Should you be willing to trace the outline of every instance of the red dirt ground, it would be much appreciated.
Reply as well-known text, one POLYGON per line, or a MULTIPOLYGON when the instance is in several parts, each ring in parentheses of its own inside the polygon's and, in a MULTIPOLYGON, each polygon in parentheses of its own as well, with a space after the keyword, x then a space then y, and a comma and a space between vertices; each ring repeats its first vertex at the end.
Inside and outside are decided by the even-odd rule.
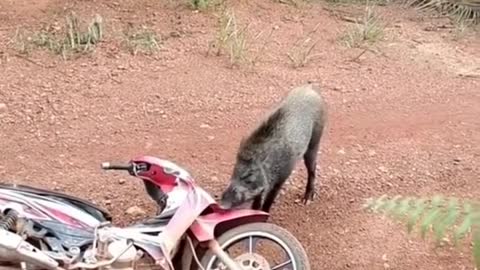
POLYGON ((110 210, 121 225, 132 220, 123 213, 127 208, 136 205, 152 214, 155 210, 141 183, 121 174, 101 172, 98 165, 103 161, 125 161, 136 154, 149 154, 172 160, 189 170, 207 190, 218 194, 226 184, 240 139, 270 107, 294 86, 313 80, 320 83, 329 108, 327 132, 322 141, 319 169, 321 187, 319 197, 307 207, 294 202, 303 193, 306 174, 303 163, 299 164, 284 195, 273 205, 272 220, 293 232, 307 249, 314 269, 473 269, 469 249, 435 249, 417 236, 407 237, 402 226, 367 213, 359 208, 366 197, 382 194, 429 195, 437 193, 474 198, 480 195, 478 163, 480 159, 480 52, 479 39, 474 37, 454 40, 447 22, 437 18, 422 19, 417 13, 395 7, 380 7, 387 24, 385 39, 354 61, 363 49, 347 49, 338 43, 338 37, 350 24, 334 16, 333 10, 347 14, 361 14, 362 10, 351 6, 334 7, 325 3, 317 3, 298 8, 269 1, 232 1, 227 4, 234 8, 240 21, 252 24, 249 33, 255 34, 270 27, 277 27, 255 67, 228 68, 226 56, 206 56, 208 44, 215 34, 216 20, 213 12, 194 12, 184 5, 166 1, 101 1, 7 0, 0 3, 0 176, 5 181, 56 189, 90 199, 110 210), (67 61, 37 49, 27 59, 16 56, 10 45, 17 26, 38 30, 43 25, 57 21, 61 25, 67 10, 74 10, 85 18, 97 12, 105 18, 107 39, 91 54, 67 61), (120 48, 114 34, 129 22, 149 25, 164 37, 161 51, 154 56, 132 55, 120 48), (292 69, 286 54, 293 43, 318 24, 320 28, 314 36, 319 41, 313 53, 319 56, 302 68, 292 69), (128 180, 122 185, 118 179, 128 180))

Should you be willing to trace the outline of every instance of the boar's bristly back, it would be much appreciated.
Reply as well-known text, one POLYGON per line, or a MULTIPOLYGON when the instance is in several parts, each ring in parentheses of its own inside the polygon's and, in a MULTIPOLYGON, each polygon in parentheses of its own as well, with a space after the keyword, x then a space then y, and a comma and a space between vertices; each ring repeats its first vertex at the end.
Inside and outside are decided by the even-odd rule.
POLYGON ((256 128, 253 131, 248 137, 242 139, 240 145, 237 157, 243 160, 251 160, 252 156, 257 152, 259 145, 263 144, 271 139, 275 136, 275 130, 281 125, 281 121, 285 118, 285 113, 284 109, 280 107, 276 110, 265 120, 256 128))

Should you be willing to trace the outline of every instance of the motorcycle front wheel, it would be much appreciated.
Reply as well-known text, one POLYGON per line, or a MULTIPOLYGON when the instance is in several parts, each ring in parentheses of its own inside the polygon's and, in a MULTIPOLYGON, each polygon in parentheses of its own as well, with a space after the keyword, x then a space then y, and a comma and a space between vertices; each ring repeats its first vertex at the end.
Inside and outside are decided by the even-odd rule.
MULTIPOLYGON (((217 238, 220 247, 230 255, 232 259, 241 265, 246 270, 310 270, 310 266, 307 254, 300 242, 287 230, 277 225, 270 223, 263 223, 259 222, 246 224, 233 228, 225 232, 217 238), (265 249, 266 255, 259 252, 264 246, 257 245, 261 241, 273 243, 280 247, 286 256, 279 258, 273 256, 271 250, 265 249), (235 252, 230 251, 231 247, 242 242, 247 247, 245 251, 235 252)), ((224 270, 228 269, 212 251, 208 250, 201 258, 201 264, 205 270, 224 270)))

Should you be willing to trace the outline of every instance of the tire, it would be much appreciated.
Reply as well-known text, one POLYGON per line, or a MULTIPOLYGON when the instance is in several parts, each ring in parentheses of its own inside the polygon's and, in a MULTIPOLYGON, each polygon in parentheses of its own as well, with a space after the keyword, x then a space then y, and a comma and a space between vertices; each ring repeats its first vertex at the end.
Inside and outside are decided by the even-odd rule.
MULTIPOLYGON (((277 240, 275 242, 283 247, 291 259, 295 261, 294 270, 310 270, 310 264, 305 250, 299 241, 287 230, 275 224, 259 222, 257 223, 250 223, 236 227, 225 232, 216 239, 222 249, 224 249, 235 242, 249 236, 265 236, 271 241, 277 240)), ((201 258, 200 257, 201 264, 205 270, 212 270, 208 265, 213 263, 216 258, 215 254, 210 250, 207 250, 201 258)))

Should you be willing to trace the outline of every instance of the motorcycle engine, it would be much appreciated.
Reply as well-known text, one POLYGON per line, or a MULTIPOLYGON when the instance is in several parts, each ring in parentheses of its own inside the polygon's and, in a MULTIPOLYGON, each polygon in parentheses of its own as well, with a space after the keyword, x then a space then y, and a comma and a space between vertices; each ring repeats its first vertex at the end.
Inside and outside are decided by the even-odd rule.
POLYGON ((107 268, 113 270, 131 270, 135 269, 135 262, 138 260, 140 251, 138 251, 134 246, 130 246, 125 239, 120 240, 106 241, 98 241, 97 252, 95 261, 107 261, 117 257, 117 259, 107 268))

